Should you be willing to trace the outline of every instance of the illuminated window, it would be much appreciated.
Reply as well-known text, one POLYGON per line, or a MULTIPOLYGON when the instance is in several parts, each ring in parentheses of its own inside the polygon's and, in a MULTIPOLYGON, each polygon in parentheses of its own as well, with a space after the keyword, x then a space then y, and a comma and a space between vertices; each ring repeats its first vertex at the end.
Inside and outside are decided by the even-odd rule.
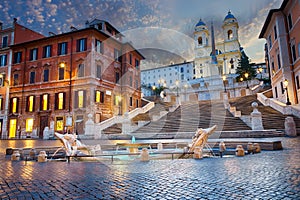
POLYGON ((46 111, 44 110, 48 110, 48 97, 49 99, 48 94, 43 94, 41 98, 41 110, 46 111))
POLYGON ((65 93, 61 92, 62 93, 56 93, 55 96, 55 108, 56 110, 60 110, 65 109, 65 93))
POLYGON ((34 100, 35 100, 34 96, 31 96, 27 97, 27 104, 26 111, 29 112, 33 112, 34 110, 34 100))
POLYGON ((81 108, 83 107, 83 99, 84 101, 83 96, 83 91, 79 91, 78 94, 78 107, 81 108))
POLYGON ((26 132, 32 132, 33 128, 33 119, 31 118, 27 119, 26 120, 26 132))
POLYGON ((95 91, 95 102, 100 103, 104 103, 104 92, 100 91, 96 90, 98 91, 95 91))
POLYGON ((18 98, 14 97, 16 98, 12 98, 11 111, 13 113, 17 113, 17 111, 18 105, 17 107, 18 102, 18 98))
POLYGON ((59 131, 63 131, 64 129, 64 122, 63 117, 56 117, 56 130, 59 131))
POLYGON ((0 97, 0 110, 3 110, 3 99, 4 98, 0 97))

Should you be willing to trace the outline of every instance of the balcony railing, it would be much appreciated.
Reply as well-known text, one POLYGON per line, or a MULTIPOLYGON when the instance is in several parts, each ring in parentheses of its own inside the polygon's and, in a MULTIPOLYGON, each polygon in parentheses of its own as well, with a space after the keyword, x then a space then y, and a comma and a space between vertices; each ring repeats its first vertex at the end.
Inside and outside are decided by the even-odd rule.
POLYGON ((3 48, 7 48, 8 47, 8 43, 0 43, 0 49, 3 48))

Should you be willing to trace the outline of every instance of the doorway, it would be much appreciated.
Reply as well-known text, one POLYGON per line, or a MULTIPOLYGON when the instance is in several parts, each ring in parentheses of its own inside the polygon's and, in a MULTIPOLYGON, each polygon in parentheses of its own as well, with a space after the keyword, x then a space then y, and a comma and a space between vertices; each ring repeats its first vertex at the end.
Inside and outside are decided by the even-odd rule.
POLYGON ((48 126, 49 127, 48 123, 49 117, 47 116, 40 116, 40 127, 39 134, 39 138, 43 138, 43 132, 46 126, 47 127, 48 126))

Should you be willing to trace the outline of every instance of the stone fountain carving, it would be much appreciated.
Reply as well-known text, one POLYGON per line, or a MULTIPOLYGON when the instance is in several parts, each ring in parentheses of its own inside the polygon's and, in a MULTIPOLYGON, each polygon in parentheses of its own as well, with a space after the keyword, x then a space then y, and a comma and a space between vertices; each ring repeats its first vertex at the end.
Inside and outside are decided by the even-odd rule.
POLYGON ((192 142, 189 146, 189 148, 188 152, 194 152, 197 146, 197 153, 198 151, 202 152, 203 149, 207 143, 208 137, 216 130, 217 126, 218 125, 215 125, 211 127, 206 129, 201 129, 203 128, 197 129, 197 130, 192 140, 192 142))
POLYGON ((78 140, 77 141, 77 136, 74 134, 62 134, 55 132, 55 136, 59 138, 63 144, 65 151, 67 156, 71 156, 83 154, 79 149, 87 148, 78 140))

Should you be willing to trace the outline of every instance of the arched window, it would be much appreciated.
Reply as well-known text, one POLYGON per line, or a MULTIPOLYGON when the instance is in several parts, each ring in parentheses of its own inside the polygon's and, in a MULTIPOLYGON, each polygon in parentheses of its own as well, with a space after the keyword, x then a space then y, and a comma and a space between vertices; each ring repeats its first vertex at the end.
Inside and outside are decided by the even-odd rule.
POLYGON ((202 37, 199 37, 198 40, 198 45, 203 45, 203 42, 202 37))
POLYGON ((227 34, 228 36, 228 40, 232 39, 233 38, 233 34, 232 30, 228 30, 227 34))

